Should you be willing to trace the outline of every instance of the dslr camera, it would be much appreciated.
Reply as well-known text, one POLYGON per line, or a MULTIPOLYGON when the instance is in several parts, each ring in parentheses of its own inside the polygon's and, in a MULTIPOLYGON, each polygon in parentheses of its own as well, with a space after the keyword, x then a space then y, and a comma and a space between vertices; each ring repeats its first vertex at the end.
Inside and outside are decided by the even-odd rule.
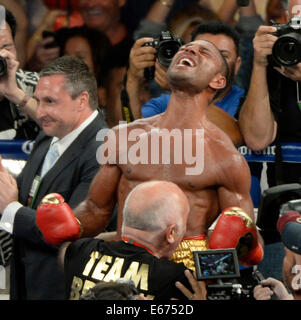
MULTIPOLYGON (((178 37, 174 37, 169 31, 162 31, 160 37, 153 40, 144 44, 144 46, 153 46, 156 50, 156 57, 161 65, 168 68, 172 60, 172 59, 179 49, 183 44, 182 40, 178 37)), ((155 67, 148 67, 150 68, 145 68, 144 73, 144 77, 148 80, 154 79, 155 67)))
POLYGON ((269 58, 269 62, 273 65, 280 66, 292 66, 298 64, 301 60, 301 16, 295 16, 286 24, 281 24, 271 20, 272 25, 278 29, 274 34, 279 37, 275 43, 272 49, 272 54, 269 58))

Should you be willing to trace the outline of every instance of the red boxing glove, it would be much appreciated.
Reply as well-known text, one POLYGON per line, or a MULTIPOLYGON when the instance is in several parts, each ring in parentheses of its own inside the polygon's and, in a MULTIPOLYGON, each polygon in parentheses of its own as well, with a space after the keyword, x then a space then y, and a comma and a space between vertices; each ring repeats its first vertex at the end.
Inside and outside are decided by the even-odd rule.
POLYGON ((59 245, 66 241, 73 241, 79 238, 82 232, 80 223, 78 219, 76 219, 69 205, 65 202, 63 197, 59 194, 55 193, 52 193, 45 196, 42 200, 40 204, 37 209, 36 219, 36 223, 38 227, 42 233, 44 238, 47 243, 55 245, 59 245))
POLYGON ((241 265, 246 266, 254 265, 259 264, 263 257, 264 253, 262 246, 258 242, 258 245, 247 254, 240 259, 240 261, 241 265))
POLYGON ((242 265, 252 265, 257 264, 263 259, 263 250, 261 246, 258 242, 256 226, 249 215, 242 209, 237 207, 231 207, 224 210, 221 214, 209 240, 209 249, 215 249, 236 248, 239 261, 242 265))

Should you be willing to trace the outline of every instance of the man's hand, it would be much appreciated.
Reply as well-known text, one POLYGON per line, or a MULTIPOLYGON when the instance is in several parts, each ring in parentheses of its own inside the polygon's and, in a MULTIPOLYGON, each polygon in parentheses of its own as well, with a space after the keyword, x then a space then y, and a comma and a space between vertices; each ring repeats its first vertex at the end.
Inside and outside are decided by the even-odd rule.
POLYGON ((292 80, 296 81, 300 81, 301 79, 301 63, 298 63, 297 65, 289 67, 283 67, 285 66, 279 67, 274 67, 276 70, 284 76, 291 79, 292 80))
POLYGON ((188 280, 194 292, 193 293, 185 287, 182 283, 178 282, 175 284, 178 289, 190 300, 206 300, 207 292, 205 282, 196 280, 196 275, 194 271, 193 275, 191 271, 187 269, 184 273, 188 280))
POLYGON ((166 76, 167 69, 160 64, 157 59, 155 66, 155 75, 154 79, 160 87, 166 90, 170 90, 166 76))
POLYGON ((267 66, 268 64, 267 56, 271 54, 272 54, 272 49, 274 44, 278 38, 278 37, 273 34, 271 34, 277 31, 276 27, 270 26, 260 26, 257 31, 253 40, 254 54, 254 64, 255 64, 263 66, 267 66))
POLYGON ((293 300, 293 296, 289 294, 284 285, 282 282, 276 279, 270 277, 260 282, 260 284, 255 287, 253 295, 256 300, 270 300, 272 295, 274 294, 277 296, 278 300, 293 300))
POLYGON ((10 100, 10 97, 14 95, 17 90, 19 89, 17 85, 16 78, 16 72, 19 66, 19 62, 16 59, 15 55, 9 51, 5 49, 1 49, 3 50, 0 50, 0 56, 6 60, 7 66, 7 74, 3 76, 0 80, 0 96, 4 96, 10 100))
POLYGON ((0 213, 4 212, 3 211, 7 206, 9 204, 14 201, 18 201, 18 188, 16 180, 13 178, 11 174, 7 171, 2 164, 2 160, 0 156, 0 213))
POLYGON ((37 45, 34 55, 32 59, 32 62, 36 68, 40 70, 41 69, 45 66, 59 57, 60 48, 58 47, 46 48, 45 46, 50 43, 54 41, 54 37, 48 37, 44 39, 37 45))
POLYGON ((153 40, 153 38, 149 38, 145 37, 145 38, 138 39, 133 46, 130 53, 129 63, 128 78, 137 79, 135 80, 140 80, 144 78, 144 69, 148 67, 153 67, 155 64, 155 59, 156 49, 151 46, 144 46, 144 44, 153 40))

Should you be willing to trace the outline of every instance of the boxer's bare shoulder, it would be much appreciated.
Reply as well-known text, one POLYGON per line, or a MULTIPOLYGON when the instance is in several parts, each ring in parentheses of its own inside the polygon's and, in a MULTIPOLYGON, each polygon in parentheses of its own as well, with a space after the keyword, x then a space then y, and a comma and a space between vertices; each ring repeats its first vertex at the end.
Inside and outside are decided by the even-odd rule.
POLYGON ((216 126, 210 123, 206 125, 205 131, 205 135, 206 145, 210 152, 211 157, 213 156, 216 164, 229 169, 232 168, 237 168, 242 167, 243 170, 247 170, 249 172, 249 168, 245 159, 239 152, 227 134, 226 134, 220 129, 216 126))
POLYGON ((206 159, 213 164, 212 174, 215 180, 215 185, 234 191, 236 190, 243 195, 248 195, 251 181, 250 169, 245 158, 241 155, 227 135, 214 125, 210 126, 206 128, 205 139, 205 146, 206 150, 205 155, 206 159))

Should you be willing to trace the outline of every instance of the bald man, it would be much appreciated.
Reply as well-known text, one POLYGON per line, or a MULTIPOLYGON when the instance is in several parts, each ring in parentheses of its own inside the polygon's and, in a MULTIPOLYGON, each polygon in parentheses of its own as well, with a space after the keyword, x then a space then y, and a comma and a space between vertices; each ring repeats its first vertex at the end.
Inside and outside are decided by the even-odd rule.
MULTIPOLYGON (((117 236, 121 238, 122 212, 126 197, 134 187, 143 182, 151 180, 166 180, 176 183, 187 196, 190 206, 186 229, 178 254, 173 257, 174 261, 183 261, 188 268, 194 268, 192 250, 207 249, 207 231, 223 210, 233 206, 242 208, 246 212, 241 215, 243 220, 254 229, 253 207, 250 195, 250 171, 245 159, 240 155, 227 135, 207 119, 206 111, 209 104, 220 95, 225 87, 229 70, 224 58, 213 43, 203 40, 198 40, 187 44, 179 49, 168 70, 167 76, 172 92, 168 107, 165 113, 146 119, 140 119, 127 125, 116 127, 108 133, 107 138, 99 150, 98 156, 102 166, 92 183, 86 200, 77 207, 75 213, 77 221, 71 213, 63 230, 67 234, 61 234, 61 219, 56 219, 54 214, 48 215, 41 212, 42 222, 38 224, 46 240, 57 244, 63 239, 71 239, 95 235, 103 231, 108 223, 117 199, 119 211, 118 215, 117 236), (75 232, 69 230, 74 228, 75 232)), ((229 222, 221 240, 219 240, 218 246, 222 246, 230 230, 231 222, 229 222)), ((240 214, 239 209, 227 215, 227 219, 240 214)), ((230 245, 235 248, 238 240, 243 234, 237 236, 230 245)))
POLYGON ((180 242, 185 233, 188 214, 190 209, 188 199, 180 188, 173 183, 161 181, 152 181, 143 183, 135 187, 129 194, 125 202, 123 210, 122 240, 117 242, 104 242, 103 240, 87 238, 78 240, 71 244, 67 243, 62 246, 60 251, 61 261, 64 265, 64 268, 71 299, 77 299, 100 280, 108 282, 115 281, 119 278, 127 278, 133 280, 140 293, 144 294, 147 299, 169 299, 173 297, 181 299, 185 298, 174 284, 179 281, 190 289, 190 286, 184 274, 185 266, 168 260, 180 242))

